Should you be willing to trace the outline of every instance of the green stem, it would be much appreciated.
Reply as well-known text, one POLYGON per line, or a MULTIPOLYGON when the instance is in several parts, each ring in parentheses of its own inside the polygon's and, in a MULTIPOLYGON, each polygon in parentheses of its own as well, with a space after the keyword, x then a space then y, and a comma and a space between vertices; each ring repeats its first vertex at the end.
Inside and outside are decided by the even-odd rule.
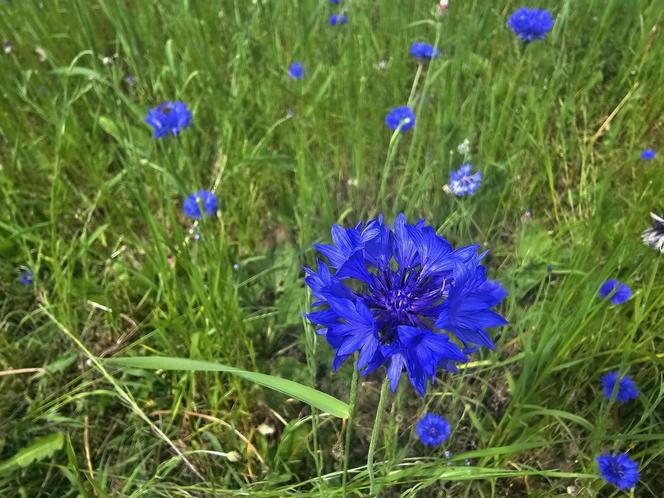
POLYGON ((415 102, 414 101, 416 91, 423 69, 423 65, 424 64, 420 63, 416 72, 411 89, 407 103, 408 106, 412 108, 415 102))
POLYGON ((359 371, 355 368, 352 375, 349 398, 349 416, 346 428, 344 446, 344 456, 343 465, 342 484, 343 496, 346 496, 346 486, 348 478, 348 472, 350 448, 353 421, 355 413, 355 407, 357 399, 357 391, 359 380, 359 371))
POLYGON ((384 197, 384 193, 390 173, 392 163, 397 149, 396 145, 400 138, 402 125, 400 125, 393 133, 390 139, 386 160, 383 167, 378 197, 378 202, 379 208, 384 197))
POLYGON ((379 402, 377 408, 368 451, 367 462, 367 469, 370 481, 370 496, 373 497, 377 496, 376 489, 376 485, 373 465, 374 461, 374 455, 379 436, 381 432, 382 421, 385 409, 385 405, 388 397, 389 387, 389 380, 386 374, 381 389, 379 402))

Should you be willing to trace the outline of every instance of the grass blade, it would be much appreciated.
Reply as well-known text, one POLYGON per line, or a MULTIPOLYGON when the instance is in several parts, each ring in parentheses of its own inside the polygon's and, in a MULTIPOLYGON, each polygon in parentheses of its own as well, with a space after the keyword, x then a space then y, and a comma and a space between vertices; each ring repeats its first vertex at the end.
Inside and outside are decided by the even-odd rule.
POLYGON ((252 372, 221 364, 198 360, 170 357, 154 357, 132 357, 114 358, 106 361, 112 364, 127 367, 148 369, 217 372, 222 372, 232 374, 299 400, 323 411, 340 418, 349 418, 349 406, 336 398, 312 388, 284 378, 260 373, 252 372))

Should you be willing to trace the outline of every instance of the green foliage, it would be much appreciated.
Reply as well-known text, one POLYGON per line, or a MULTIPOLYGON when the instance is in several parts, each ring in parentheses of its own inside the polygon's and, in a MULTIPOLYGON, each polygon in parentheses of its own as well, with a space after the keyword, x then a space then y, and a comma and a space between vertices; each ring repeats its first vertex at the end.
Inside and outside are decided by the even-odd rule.
POLYGON ((55 453, 63 448, 64 438, 63 434, 58 432, 39 438, 26 447, 20 450, 14 455, 8 459, 0 462, 0 475, 9 473, 20 468, 25 468, 36 462, 49 458, 55 453))
POLYGON ((225 372, 274 390, 297 399, 337 417, 347 418, 349 413, 348 405, 331 396, 316 390, 312 388, 284 378, 243 370, 217 363, 208 362, 184 358, 162 357, 144 357, 122 358, 117 357, 109 361, 116 365, 135 368, 161 370, 198 371, 211 372, 225 372))

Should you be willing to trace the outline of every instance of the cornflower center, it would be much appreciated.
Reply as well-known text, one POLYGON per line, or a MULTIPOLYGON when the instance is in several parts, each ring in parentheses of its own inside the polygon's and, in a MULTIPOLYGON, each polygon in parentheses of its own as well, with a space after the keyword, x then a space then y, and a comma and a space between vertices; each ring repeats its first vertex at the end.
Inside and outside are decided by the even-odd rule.
POLYGON ((377 275, 369 295, 369 305, 373 309, 378 322, 380 343, 384 345, 390 345, 397 337, 397 326, 402 325, 417 326, 422 324, 422 319, 418 316, 420 312, 418 305, 424 301, 437 300, 428 295, 426 288, 422 288, 422 284, 418 279, 419 271, 411 271, 387 270, 381 274, 377 275))

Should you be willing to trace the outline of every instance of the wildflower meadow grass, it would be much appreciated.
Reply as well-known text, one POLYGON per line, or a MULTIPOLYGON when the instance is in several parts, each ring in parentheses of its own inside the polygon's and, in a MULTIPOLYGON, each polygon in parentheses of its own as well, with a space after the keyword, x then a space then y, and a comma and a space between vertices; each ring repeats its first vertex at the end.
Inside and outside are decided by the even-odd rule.
POLYGON ((0 0, 0 409, 0 497, 214 496, 299 497, 563 497, 664 496, 664 138, 664 6, 660 0, 507 1, 269 0, 236 1, 0 0))

